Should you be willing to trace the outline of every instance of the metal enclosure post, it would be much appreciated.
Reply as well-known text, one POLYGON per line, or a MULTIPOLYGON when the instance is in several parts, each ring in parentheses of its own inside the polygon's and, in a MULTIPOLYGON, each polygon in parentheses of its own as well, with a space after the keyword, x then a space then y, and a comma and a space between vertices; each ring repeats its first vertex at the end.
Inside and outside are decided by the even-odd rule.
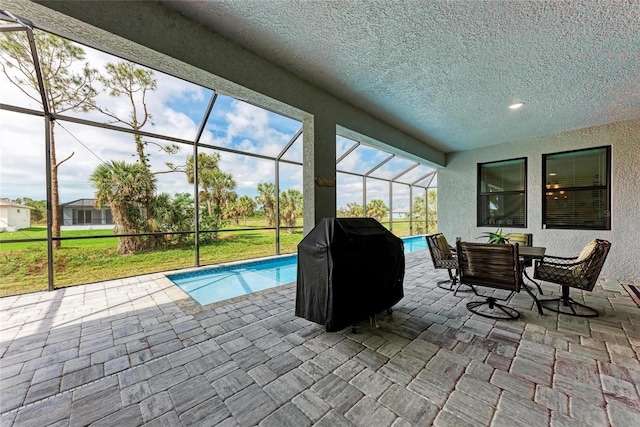
POLYGON ((279 220, 280 216, 279 201, 279 165, 282 158, 299 137, 303 134, 303 126, 294 135, 287 144, 281 151, 276 158, 275 163, 275 169, 276 191, 276 222, 277 220, 276 229, 276 255, 280 255, 280 235, 279 220))
POLYGON ((425 233, 429 234, 429 191, 425 187, 424 192, 424 229, 425 233))
POLYGON ((199 233, 200 229, 199 222, 199 191, 198 152, 198 146, 202 135, 206 127, 207 122, 217 98, 218 94, 214 91, 204 115, 193 145, 193 157, 194 179, 194 240, 195 262, 196 267, 200 267, 200 256, 199 233))
POLYGON ((195 266, 198 267, 200 266, 199 237, 199 185, 198 162, 198 145, 196 141, 193 147, 193 160, 194 192, 194 256, 195 266))
POLYGON ((52 292, 55 288, 54 281, 54 264, 53 241, 53 216, 52 195, 51 153, 51 116, 45 112, 45 140, 46 162, 46 186, 47 192, 46 196, 47 216, 47 250, 48 290, 52 292))
POLYGON ((410 226, 410 236, 413 236, 413 208, 413 185, 409 185, 409 194, 410 204, 409 208, 410 222, 409 220, 410 226))
POLYGON ((367 195, 366 188, 366 176, 363 176, 363 196, 362 215, 364 217, 366 217, 366 193, 367 195))
POLYGON ((393 191, 392 187, 393 183, 392 181, 389 181, 389 230, 393 232, 393 191))
POLYGON ((276 255, 280 255, 280 215, 279 192, 280 194, 279 185, 279 158, 275 162, 275 216, 276 238, 276 255))
POLYGON ((48 290, 52 292, 55 288, 54 277, 53 229, 53 209, 58 209, 58 206, 52 206, 52 176, 51 169, 52 165, 51 158, 51 128, 52 119, 48 97, 46 92, 33 31, 31 27, 17 18, 13 17, 16 21, 24 26, 29 43, 40 94, 42 102, 45 121, 45 146, 46 178, 46 188, 47 192, 46 196, 47 214, 47 248, 48 290))

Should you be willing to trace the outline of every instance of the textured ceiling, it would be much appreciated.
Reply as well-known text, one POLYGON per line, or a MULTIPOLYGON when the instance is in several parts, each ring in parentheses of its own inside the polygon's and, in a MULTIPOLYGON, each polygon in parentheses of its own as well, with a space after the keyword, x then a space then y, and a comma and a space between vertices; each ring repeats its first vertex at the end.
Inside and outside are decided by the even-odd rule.
POLYGON ((475 0, 437 1, 373 1, 351 0, 325 1, 262 0, 188 1, 162 3, 318 86, 446 152, 458 151, 616 121, 640 117, 640 0, 582 1, 479 1, 475 0), (520 100, 526 105, 518 111, 507 110, 507 104, 520 100))

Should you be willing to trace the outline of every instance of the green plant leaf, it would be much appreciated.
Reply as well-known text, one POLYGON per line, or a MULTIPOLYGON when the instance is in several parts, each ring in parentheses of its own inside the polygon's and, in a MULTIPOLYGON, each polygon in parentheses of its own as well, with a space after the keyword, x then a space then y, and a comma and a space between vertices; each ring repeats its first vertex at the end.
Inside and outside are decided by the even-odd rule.
POLYGON ((488 243, 495 244, 503 244, 509 241, 506 237, 506 234, 503 233, 501 228, 497 230, 495 231, 497 232, 486 232, 482 233, 482 236, 477 237, 480 238, 486 238, 488 239, 488 243))

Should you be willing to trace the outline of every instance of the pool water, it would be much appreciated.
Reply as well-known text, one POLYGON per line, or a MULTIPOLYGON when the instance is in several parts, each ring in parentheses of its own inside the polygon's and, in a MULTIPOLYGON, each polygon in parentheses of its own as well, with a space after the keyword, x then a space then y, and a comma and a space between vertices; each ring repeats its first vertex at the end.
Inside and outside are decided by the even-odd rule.
POLYGON ((271 259, 199 270, 191 272, 174 274, 166 276, 177 285, 200 305, 204 305, 256 292, 296 281, 297 271, 297 255, 292 255, 271 259))
POLYGON ((426 240, 424 236, 414 236, 410 237, 401 239, 404 241, 404 252, 405 254, 421 250, 425 250, 428 249, 426 240))
MULTIPOLYGON (((200 305, 206 305, 290 283, 295 282, 297 277, 297 255, 290 255, 264 260, 198 270, 189 272, 168 275, 166 276, 200 305)), ((404 239, 404 253, 408 253, 428 249, 424 236, 414 236, 404 239)))

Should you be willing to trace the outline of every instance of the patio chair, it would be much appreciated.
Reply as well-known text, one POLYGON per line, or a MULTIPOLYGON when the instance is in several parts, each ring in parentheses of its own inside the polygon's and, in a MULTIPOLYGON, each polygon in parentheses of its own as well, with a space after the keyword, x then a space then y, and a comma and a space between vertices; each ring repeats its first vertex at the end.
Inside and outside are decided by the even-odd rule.
MULTIPOLYGON (((517 243, 521 246, 526 246, 530 247, 533 246, 532 240, 534 235, 530 233, 510 233, 505 236, 508 242, 512 244, 517 243)), ((539 293, 543 296, 543 292, 540 284, 533 280, 528 274, 526 269, 533 266, 533 259, 527 259, 521 263, 522 271, 525 277, 531 282, 536 285, 539 293)))
POLYGON ((569 294, 570 288, 576 288, 585 291, 592 291, 600 273, 612 243, 605 240, 596 239, 588 244, 577 257, 566 257, 546 256, 541 260, 537 261, 534 274, 534 278, 548 282, 556 283, 561 285, 562 296, 558 298, 539 300, 543 307, 555 312, 582 317, 597 317, 600 313, 595 309, 575 301, 569 294))
POLYGON ((449 279, 437 282, 438 287, 449 291, 454 290, 457 284, 457 272, 458 264, 455 253, 455 249, 451 248, 446 239, 442 233, 438 233, 425 236, 433 264, 434 268, 439 269, 448 269, 449 279))
POLYGON ((508 233, 505 237, 510 244, 518 243, 521 246, 532 246, 532 241, 533 235, 530 233, 508 233))
POLYGON ((497 302, 510 300, 514 293, 519 292, 522 284, 522 277, 518 252, 518 244, 497 244, 462 242, 457 242, 457 251, 459 279, 460 283, 470 285, 476 295, 486 298, 482 301, 473 301, 466 304, 468 310, 481 316, 494 319, 515 320, 521 315, 516 309, 497 302), (495 297, 495 292, 483 295, 478 293, 475 287, 479 286, 501 290, 511 291, 506 297, 502 298, 495 297))

